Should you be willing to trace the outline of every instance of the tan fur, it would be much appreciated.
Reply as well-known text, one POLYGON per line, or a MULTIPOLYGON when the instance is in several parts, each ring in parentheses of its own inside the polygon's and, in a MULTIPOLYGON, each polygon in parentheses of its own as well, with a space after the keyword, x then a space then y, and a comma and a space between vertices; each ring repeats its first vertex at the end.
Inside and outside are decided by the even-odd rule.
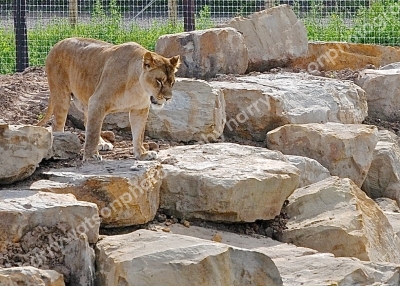
POLYGON ((77 108, 84 112, 86 132, 84 150, 84 160, 93 158, 100 159, 97 149, 99 143, 105 143, 101 141, 100 134, 103 121, 107 114, 115 112, 129 112, 133 143, 134 156, 141 161, 156 158, 155 152, 146 152, 143 146, 145 124, 151 104, 161 106, 172 97, 172 89, 175 79, 175 73, 180 64, 179 56, 166 58, 147 50, 138 44, 131 42, 118 45, 114 45, 98 40, 82 38, 68 38, 57 43, 48 54, 46 61, 46 70, 50 91, 49 104, 48 109, 44 117, 37 125, 43 125, 54 115, 53 131, 63 131, 70 103, 71 95, 77 108))

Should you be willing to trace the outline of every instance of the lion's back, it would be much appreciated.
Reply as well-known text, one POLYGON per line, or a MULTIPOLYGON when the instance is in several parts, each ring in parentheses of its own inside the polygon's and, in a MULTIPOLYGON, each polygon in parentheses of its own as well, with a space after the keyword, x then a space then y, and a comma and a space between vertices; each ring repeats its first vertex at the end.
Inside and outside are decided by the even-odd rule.
POLYGON ((46 68, 49 84, 54 86, 62 84, 73 93, 78 96, 87 98, 92 94, 103 73, 113 74, 113 80, 118 82, 118 75, 127 73, 129 63, 129 59, 134 58, 141 60, 141 51, 145 49, 136 43, 128 43, 119 45, 115 45, 98 40, 85 38, 68 38, 59 42, 52 48, 47 57, 46 62, 46 68))

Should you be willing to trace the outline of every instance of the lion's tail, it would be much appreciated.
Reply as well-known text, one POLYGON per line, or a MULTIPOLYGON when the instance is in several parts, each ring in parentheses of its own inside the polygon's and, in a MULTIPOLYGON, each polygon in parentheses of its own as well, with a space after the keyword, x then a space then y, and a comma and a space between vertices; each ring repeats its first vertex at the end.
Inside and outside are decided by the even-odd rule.
POLYGON ((49 102, 48 107, 46 113, 42 119, 35 125, 40 126, 41 126, 47 123, 50 119, 53 114, 53 110, 54 110, 52 102, 52 99, 50 95, 49 100, 49 102))

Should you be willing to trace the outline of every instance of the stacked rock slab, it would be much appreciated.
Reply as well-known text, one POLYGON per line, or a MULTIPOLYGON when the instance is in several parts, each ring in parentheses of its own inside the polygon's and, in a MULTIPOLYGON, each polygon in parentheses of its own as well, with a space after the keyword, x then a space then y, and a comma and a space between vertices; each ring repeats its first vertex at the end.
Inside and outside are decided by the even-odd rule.
POLYGON ((0 228, 2 231, 0 234, 0 250, 3 250, 8 242, 16 242, 20 240, 22 236, 37 225, 51 227, 56 225, 60 222, 66 222, 73 236, 78 236, 81 231, 80 224, 84 225, 86 218, 92 218, 91 227, 87 227, 86 234, 90 243, 94 243, 98 240, 100 221, 95 217, 98 217, 98 210, 95 204, 87 202, 77 201, 73 195, 69 194, 60 195, 56 194, 35 191, 13 190, 0 191, 0 217, 3 217, 0 221, 0 228))
POLYGON ((332 177, 307 187, 297 189, 289 198, 289 203, 285 209, 289 217, 287 228, 282 235, 282 241, 292 243, 298 246, 311 248, 321 252, 329 252, 338 257, 355 257, 365 261, 400 263, 399 237, 395 234, 393 229, 385 215, 376 203, 371 199, 357 186, 350 179, 341 179, 337 177, 332 177))
POLYGON ((159 194, 161 182, 164 175, 161 164, 157 162, 149 162, 143 161, 137 164, 135 160, 121 160, 117 161, 107 161, 87 163, 79 169, 73 168, 57 169, 51 170, 45 173, 49 179, 37 181, 31 185, 31 189, 46 191, 62 194, 69 193, 75 195, 78 200, 93 202, 98 206, 101 223, 103 227, 116 227, 145 224, 153 219, 159 206, 159 194))
MULTIPOLYGON (((59 265, 54 266, 57 271, 63 274, 65 279, 73 285, 93 285, 94 277, 94 252, 88 243, 96 243, 98 239, 100 222, 97 206, 93 203, 78 201, 72 194, 55 194, 35 191, 13 190, 0 191, 0 230, 0 253, 7 250, 11 252, 14 247, 7 248, 15 244, 15 248, 21 248, 25 251, 24 255, 28 255, 30 265, 47 268, 52 267, 47 261, 53 260, 55 255, 62 255, 64 259, 58 260, 59 265), (41 234, 47 237, 39 237, 45 241, 39 243, 38 239, 31 231, 47 230, 53 228, 62 229, 62 236, 53 236, 45 231, 41 234)), ((14 276, 19 277, 27 271, 37 276, 32 269, 13 269, 14 276)), ((9 258, 15 253, 8 253, 9 258)))
POLYGON ((0 155, 0 184, 10 184, 14 182, 22 180, 32 175, 38 165, 47 154, 51 148, 52 144, 52 136, 51 132, 44 128, 40 127, 25 125, 9 125, 2 121, 0 123, 0 155))
POLYGON ((205 141, 205 138, 219 138, 223 132, 226 120, 225 109, 225 102, 223 93, 218 89, 213 88, 209 83, 201 80, 181 79, 177 79, 173 92, 173 99, 166 104, 159 110, 151 110, 146 125, 146 134, 153 138, 164 139, 169 139, 180 142, 199 141, 205 141))
POLYGON ((349 178, 360 187, 363 183, 366 177, 373 158, 373 151, 378 141, 378 131, 376 127, 367 125, 357 124, 342 124, 329 122, 325 124, 309 123, 311 124, 290 124, 282 126, 272 131, 267 134, 267 144, 268 148, 281 151, 285 154, 296 155, 307 157, 314 159, 329 170, 331 174, 343 178, 349 178))
POLYGON ((286 199, 297 187, 299 183, 299 170, 295 167, 279 152, 268 150, 263 148, 246 146, 230 143, 215 143, 202 145, 182 146, 160 151, 159 156, 166 174, 160 189, 160 208, 177 217, 191 219, 201 219, 214 221, 237 222, 253 222, 259 219, 267 220, 272 219, 280 213, 283 204, 286 199))
POLYGON ((277 268, 269 257, 264 254, 248 250, 237 248, 214 242, 186 236, 143 230, 138 231, 124 235, 110 236, 103 239, 96 246, 96 260, 97 269, 96 286, 123 285, 179 285, 264 285, 268 286, 283 285, 282 280, 277 268))
POLYGON ((292 60, 306 55, 308 47, 307 31, 303 22, 298 19, 295 14, 288 5, 282 5, 250 15, 246 18, 239 17, 233 19, 226 24, 219 26, 224 27, 231 27, 236 29, 243 34, 246 45, 249 51, 249 63, 247 72, 256 71, 265 71, 274 67, 287 65, 292 60))
MULTIPOLYGON (((204 141, 208 137, 211 142, 213 138, 219 138, 223 132, 226 120, 224 94, 218 89, 214 88, 208 83, 202 80, 198 80, 177 78, 174 86, 172 99, 166 103, 162 109, 156 109, 150 108, 148 119, 146 125, 146 134, 153 138, 168 139, 186 142, 193 140, 198 141, 204 141)), ((130 130, 129 113, 115 113, 107 115, 103 124, 103 128, 108 130, 117 129, 130 130)), ((72 103, 70 107, 69 114, 74 121, 83 126, 83 115, 72 103)))
POLYGON ((325 286, 338 285, 344 285, 348 286, 361 285, 396 285, 400 283, 400 265, 384 262, 372 262, 362 261, 356 258, 340 257, 336 257, 330 253, 321 253, 309 248, 299 247, 292 244, 282 243, 272 239, 263 237, 255 237, 202 227, 192 226, 189 228, 179 224, 174 224, 170 226, 172 233, 211 240, 217 233, 221 239, 221 243, 241 248, 250 249, 254 251, 260 252, 272 258, 278 269, 282 277, 284 285, 321 285, 325 286))
POLYGON ((35 268, 30 266, 25 267, 5 268, 0 268, 0 285, 8 286, 19 285, 29 285, 52 286, 65 286, 63 275, 53 270, 43 270, 35 268))
POLYGON ((223 135, 228 138, 234 138, 258 141, 264 141, 268 131, 285 124, 297 124, 334 122, 346 124, 360 124, 368 114, 368 108, 365 93, 361 88, 349 81, 342 81, 335 79, 317 77, 302 73, 293 73, 284 72, 280 73, 263 74, 256 76, 235 77, 230 81, 211 81, 212 86, 222 90, 225 98, 226 108, 226 123, 223 135))
POLYGON ((394 62, 400 62, 400 48, 396 47, 384 46, 372 44, 346 43, 345 42, 308 42, 308 51, 306 55, 295 59, 290 63, 290 67, 310 71, 316 70, 321 71, 344 70, 344 69, 359 70, 364 68, 369 65, 373 65, 376 67, 384 66, 394 62))
POLYGON ((399 205, 400 201, 400 148, 397 136, 392 132, 385 130, 381 130, 379 133, 379 140, 373 152, 373 159, 366 178, 361 188, 366 192, 368 196, 374 199, 384 197, 396 200, 399 205))
POLYGON ((161 36, 157 41, 155 49, 157 53, 166 57, 170 57, 180 55, 182 63, 177 72, 176 75, 180 77, 204 79, 208 79, 214 77, 218 74, 241 74, 245 73, 248 66, 248 48, 246 47, 243 35, 233 28, 214 28, 212 29, 202 30, 166 35, 161 36))
POLYGON ((400 88, 400 67, 394 65, 390 65, 377 70, 371 69, 367 69, 361 72, 358 79, 355 82, 366 91, 369 115, 372 117, 383 119, 390 121, 396 121, 400 120, 399 110, 400 106, 399 90, 400 88))

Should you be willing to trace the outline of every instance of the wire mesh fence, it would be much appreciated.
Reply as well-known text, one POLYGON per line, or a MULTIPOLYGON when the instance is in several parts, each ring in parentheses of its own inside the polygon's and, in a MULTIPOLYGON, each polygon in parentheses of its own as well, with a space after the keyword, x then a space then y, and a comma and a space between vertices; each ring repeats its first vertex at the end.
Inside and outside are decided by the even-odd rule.
POLYGON ((16 71, 16 42, 15 25, 25 24, 16 22, 17 6, 25 3, 26 29, 23 33, 27 33, 27 55, 30 66, 42 66, 49 50, 55 43, 64 38, 74 36, 92 37, 115 43, 135 41, 152 50, 158 37, 163 34, 180 32, 190 28, 202 29, 211 27, 237 16, 246 16, 252 13, 281 4, 288 4, 307 27, 309 40, 340 41, 392 45, 400 45, 400 5, 399 0, 237 0, 0 0, 0 73, 11 73, 16 71))

